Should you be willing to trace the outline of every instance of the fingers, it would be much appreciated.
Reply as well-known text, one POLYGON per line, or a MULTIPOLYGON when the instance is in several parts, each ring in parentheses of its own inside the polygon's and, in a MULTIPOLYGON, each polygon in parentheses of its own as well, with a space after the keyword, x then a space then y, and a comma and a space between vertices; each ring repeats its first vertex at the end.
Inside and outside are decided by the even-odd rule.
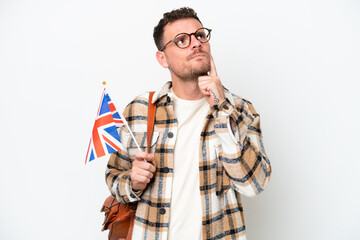
POLYGON ((149 182, 150 182, 154 175, 156 170, 154 158, 154 154, 150 154, 145 152, 140 152, 140 151, 135 154, 135 159, 132 164, 132 171, 130 176, 131 180, 131 183, 134 190, 144 190, 149 182), (146 161, 143 160, 145 159, 146 161))
POLYGON ((225 98, 224 91, 220 80, 218 77, 210 76, 200 76, 198 80, 198 85, 200 90, 204 96, 207 102, 212 106, 218 104, 224 100, 225 98))
POLYGON ((222 86, 222 84, 217 74, 216 68, 215 65, 214 60, 211 54, 209 54, 210 59, 210 68, 209 75, 205 76, 200 76, 198 79, 198 85, 201 92, 204 96, 207 102, 212 106, 218 104, 224 100, 225 98, 224 90, 222 86))
POLYGON ((210 90, 211 90, 208 85, 208 79, 207 81, 206 76, 202 76, 198 78, 198 84, 199 88, 203 95, 208 96, 210 95, 210 90))
POLYGON ((139 151, 135 153, 135 160, 142 160, 143 162, 144 158, 147 162, 153 162, 154 158, 154 155, 149 153, 139 151))
POLYGON ((198 85, 200 89, 204 95, 210 95, 211 90, 216 91, 222 90, 222 85, 220 80, 218 77, 208 76, 200 76, 198 79, 198 85))
POLYGON ((132 171, 130 176, 132 187, 135 191, 140 190, 144 190, 153 177, 155 172, 155 169, 151 164, 147 163, 149 166, 150 164, 153 169, 153 171, 149 171, 148 169, 150 168, 144 168, 137 166, 133 166, 132 171))
MULTIPOLYGON (((132 171, 135 173, 137 179, 135 179, 139 181, 138 182, 146 183, 150 182, 150 181, 154 175, 155 174, 151 171, 145 170, 140 168, 136 168, 136 169, 132 171)), ((133 178, 132 180, 134 180, 133 178)))
POLYGON ((133 167, 137 168, 154 173, 156 169, 154 158, 154 154, 143 152, 138 151, 138 152, 135 153, 135 159, 133 163, 132 162, 133 167), (143 160, 145 159, 146 161, 143 160))
POLYGON ((210 69, 209 76, 215 76, 213 77, 217 76, 217 74, 216 67, 212 56, 210 53, 210 69))

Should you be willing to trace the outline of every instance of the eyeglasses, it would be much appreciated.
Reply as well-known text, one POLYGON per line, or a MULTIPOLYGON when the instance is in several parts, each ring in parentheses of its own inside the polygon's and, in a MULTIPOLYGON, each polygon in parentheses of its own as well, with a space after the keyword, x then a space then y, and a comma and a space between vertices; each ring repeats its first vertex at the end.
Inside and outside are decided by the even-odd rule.
POLYGON ((180 33, 175 36, 175 38, 166 43, 161 49, 160 51, 163 51, 168 44, 172 42, 174 42, 178 47, 183 49, 186 48, 190 45, 191 41, 191 35, 194 35, 196 39, 202 43, 205 43, 209 41, 211 36, 211 31, 213 30, 206 28, 199 28, 196 32, 188 34, 189 33, 180 33))

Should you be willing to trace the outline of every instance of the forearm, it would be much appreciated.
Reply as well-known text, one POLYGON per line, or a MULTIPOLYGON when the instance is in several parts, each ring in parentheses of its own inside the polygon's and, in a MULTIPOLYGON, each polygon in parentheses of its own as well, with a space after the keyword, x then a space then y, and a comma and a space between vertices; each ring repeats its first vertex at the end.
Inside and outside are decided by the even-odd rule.
POLYGON ((218 154, 218 158, 225 170, 226 177, 230 179, 231 187, 243 194, 249 196, 253 196, 264 190, 270 180, 271 166, 269 160, 262 145, 262 137, 260 127, 260 117, 255 111, 251 105, 243 106, 235 108, 231 105, 229 101, 225 101, 217 107, 215 114, 215 131, 221 143, 218 154), (231 121, 235 123, 231 128, 231 121))

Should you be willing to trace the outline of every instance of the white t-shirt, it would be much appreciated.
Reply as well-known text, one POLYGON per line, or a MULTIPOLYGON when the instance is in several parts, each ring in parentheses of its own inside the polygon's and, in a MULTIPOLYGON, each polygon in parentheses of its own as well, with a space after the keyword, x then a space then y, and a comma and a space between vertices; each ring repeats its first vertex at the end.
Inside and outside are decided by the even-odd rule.
POLYGON ((174 172, 170 212, 170 218, 168 240, 198 240, 202 239, 202 216, 201 201, 199 185, 199 160, 200 136, 208 111, 209 113, 210 107, 205 98, 193 101, 185 100, 179 98, 173 93, 174 110, 178 121, 178 129, 176 142, 174 152, 174 172))

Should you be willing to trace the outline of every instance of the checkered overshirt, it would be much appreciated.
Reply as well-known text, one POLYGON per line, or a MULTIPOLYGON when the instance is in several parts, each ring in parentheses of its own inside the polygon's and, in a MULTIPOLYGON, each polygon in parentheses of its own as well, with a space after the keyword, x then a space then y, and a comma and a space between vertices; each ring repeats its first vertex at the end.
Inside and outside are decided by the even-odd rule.
MULTIPOLYGON (((246 239, 243 209, 241 201, 241 195, 250 196, 256 195, 263 191, 269 182, 271 167, 263 146, 260 125, 260 118, 250 102, 234 95, 224 88, 226 100, 218 105, 211 107, 200 135, 199 177, 202 211, 202 231, 203 239, 246 239), (234 120, 235 126, 230 126, 230 117, 234 120)), ((174 171, 174 148, 178 131, 178 124, 173 107, 171 88, 172 84, 169 82, 155 93, 153 101, 157 106, 156 110, 154 131, 151 141, 151 152, 155 154, 156 168, 155 176, 144 191, 133 191, 130 184, 131 164, 134 159, 134 155, 138 150, 133 140, 125 127, 120 130, 120 137, 125 149, 111 155, 106 172, 106 182, 112 194, 121 202, 138 202, 133 233, 133 239, 157 239, 166 240, 168 232, 171 200, 172 182, 174 171)), ((146 152, 147 114, 149 93, 145 93, 132 101, 124 111, 124 115, 142 150, 146 152)))

